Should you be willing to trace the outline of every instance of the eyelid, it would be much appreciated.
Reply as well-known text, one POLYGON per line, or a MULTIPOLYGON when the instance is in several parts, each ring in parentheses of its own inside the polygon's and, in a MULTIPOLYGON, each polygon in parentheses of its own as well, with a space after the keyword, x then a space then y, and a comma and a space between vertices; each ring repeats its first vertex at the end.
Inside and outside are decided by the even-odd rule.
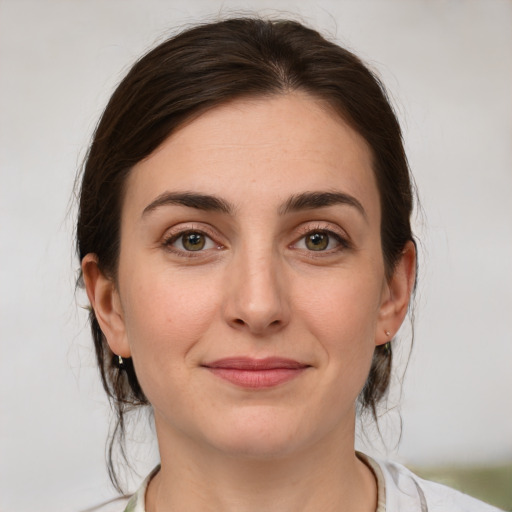
POLYGON ((161 239, 160 245, 168 251, 185 257, 197 257, 213 250, 219 250, 224 248, 224 245, 218 241, 219 237, 218 233, 208 226, 204 224, 188 223, 181 223, 172 227, 165 232, 161 239), (188 251, 179 249, 171 245, 179 239, 179 238, 188 233, 198 233, 203 235, 211 240, 215 244, 215 248, 204 249, 196 251, 188 251))
MULTIPOLYGON (((292 248, 297 245, 299 241, 303 240, 307 235, 317 232, 324 233, 334 238, 339 243, 339 247, 323 251, 319 251, 316 253, 320 256, 323 254, 329 254, 338 250, 343 250, 352 248, 352 243, 347 233, 342 229, 329 222, 321 222, 315 221, 315 223, 305 223, 298 227, 298 231, 300 232, 300 236, 294 240, 294 241, 290 246, 292 248)), ((306 251, 314 253, 316 251, 306 251)))
POLYGON ((333 234, 347 241, 348 242, 350 237, 346 231, 339 226, 328 221, 314 221, 302 223, 297 229, 303 237, 311 232, 320 231, 333 234))

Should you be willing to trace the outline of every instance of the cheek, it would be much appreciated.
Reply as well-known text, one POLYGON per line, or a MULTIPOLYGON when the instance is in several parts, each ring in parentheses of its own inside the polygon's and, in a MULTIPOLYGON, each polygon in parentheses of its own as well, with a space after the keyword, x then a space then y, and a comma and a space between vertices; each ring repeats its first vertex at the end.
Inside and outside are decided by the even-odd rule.
POLYGON ((361 272, 353 268, 348 271, 342 270, 326 279, 317 279, 314 289, 301 295, 301 306, 299 314, 303 320, 303 328, 311 333, 321 346, 323 366, 327 369, 325 375, 325 385, 327 391, 336 404, 343 397, 342 403, 350 403, 357 398, 368 376, 375 347, 375 339, 381 294, 382 278, 371 269, 361 272))
POLYGON ((301 287, 295 291, 297 298, 295 313, 301 320, 299 330, 309 334, 319 348, 319 379, 315 385, 315 391, 321 399, 317 401, 315 410, 310 410, 306 421, 310 428, 316 428, 314 422, 316 417, 323 417, 322 432, 337 428, 342 423, 351 424, 355 403, 367 379, 375 346, 375 335, 379 310, 381 282, 378 275, 370 271, 359 273, 355 268, 332 272, 325 278, 319 276, 314 280, 307 280, 315 283, 314 289, 304 281, 301 287))
POLYGON ((302 292, 298 297, 297 305, 302 311, 301 315, 319 340, 332 341, 337 341, 337 346, 343 346, 347 349, 356 348, 362 342, 368 342, 373 344, 376 325, 379 311, 381 287, 380 281, 373 276, 362 273, 357 276, 356 271, 349 271, 349 276, 342 272, 337 276, 331 275, 321 280, 316 280, 314 289, 309 288, 307 292, 302 292))
MULTIPOLYGON (((126 321, 126 334, 134 362, 143 371, 150 367, 152 374, 159 370, 164 372, 179 369, 192 351, 195 344, 199 341, 214 322, 219 298, 215 295, 215 286, 205 286, 204 279, 199 280, 189 276, 185 279, 177 273, 159 272, 133 273, 130 281, 121 298, 126 321)), ((141 374, 141 381, 145 377, 141 374)))

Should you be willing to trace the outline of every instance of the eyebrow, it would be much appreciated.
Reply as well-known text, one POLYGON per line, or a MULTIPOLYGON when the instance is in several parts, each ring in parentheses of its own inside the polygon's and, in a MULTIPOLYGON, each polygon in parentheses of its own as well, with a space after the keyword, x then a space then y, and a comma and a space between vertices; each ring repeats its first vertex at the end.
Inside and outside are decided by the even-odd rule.
POLYGON ((365 210, 361 203, 354 197, 348 194, 340 192, 328 192, 319 191, 315 192, 307 192, 295 195, 289 198, 280 210, 280 214, 284 215, 285 213, 321 208, 339 204, 346 205, 353 207, 368 221, 368 218, 365 210))
MULTIPOLYGON (((178 205, 201 210, 230 214, 234 212, 235 208, 232 204, 225 200, 214 195, 189 192, 164 192, 143 209, 142 217, 160 207, 170 205, 178 205)), ((288 213, 321 208, 342 204, 354 207, 367 221, 367 215, 361 203, 354 197, 348 194, 339 192, 312 191, 291 196, 279 209, 279 214, 284 215, 288 213)))
POLYGON ((234 207, 228 202, 220 198, 213 195, 201 194, 190 192, 164 192, 148 205, 144 209, 142 213, 142 217, 162 206, 171 205, 179 205, 206 211, 220 212, 221 213, 230 214, 234 211, 234 207))

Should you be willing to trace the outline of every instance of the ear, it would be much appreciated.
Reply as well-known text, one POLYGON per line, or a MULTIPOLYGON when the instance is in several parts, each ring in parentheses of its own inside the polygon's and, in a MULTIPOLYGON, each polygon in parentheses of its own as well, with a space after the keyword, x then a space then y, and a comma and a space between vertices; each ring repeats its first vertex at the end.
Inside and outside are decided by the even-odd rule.
POLYGON ((86 290, 89 300, 101 329, 105 336, 109 346, 113 353, 125 357, 131 357, 131 352, 127 340, 124 319, 119 295, 113 280, 105 276, 101 271, 98 265, 97 255, 89 253, 82 259, 82 273, 86 290))
POLYGON ((393 274, 384 287, 377 325, 377 329, 375 341, 376 345, 381 345, 386 343, 392 339, 399 329, 406 316, 410 300, 416 277, 416 249, 413 242, 409 241, 404 247, 400 258, 395 267, 393 274))

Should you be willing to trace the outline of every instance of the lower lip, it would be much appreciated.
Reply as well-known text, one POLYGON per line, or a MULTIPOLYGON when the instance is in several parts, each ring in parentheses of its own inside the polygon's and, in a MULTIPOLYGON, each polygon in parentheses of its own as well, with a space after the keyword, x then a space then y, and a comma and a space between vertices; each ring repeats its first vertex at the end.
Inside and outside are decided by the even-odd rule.
POLYGON ((302 368, 279 368, 264 370, 248 370, 224 368, 208 368, 213 374, 236 385, 247 388, 255 389, 270 388, 291 380, 299 376, 307 367, 302 368))

